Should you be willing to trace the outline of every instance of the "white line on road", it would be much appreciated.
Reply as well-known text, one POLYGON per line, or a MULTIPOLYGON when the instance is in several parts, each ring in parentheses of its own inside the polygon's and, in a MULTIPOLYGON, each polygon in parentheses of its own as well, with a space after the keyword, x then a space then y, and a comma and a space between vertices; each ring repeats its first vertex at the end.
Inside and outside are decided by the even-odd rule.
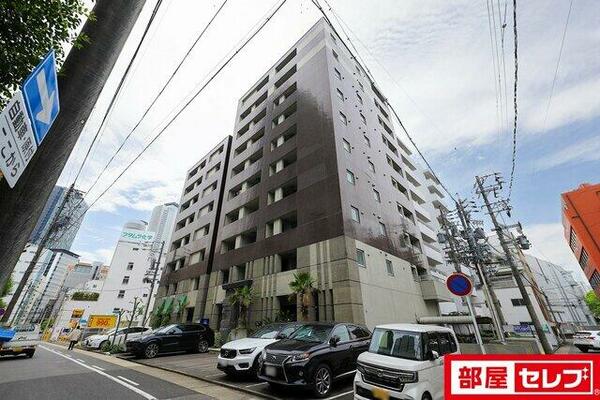
POLYGON ((155 397, 139 389, 132 385, 110 375, 106 373, 91 367, 59 352, 41 345, 38 346, 38 347, 58 355, 65 358, 69 359, 73 362, 85 368, 95 372, 107 378, 112 380, 117 383, 131 390, 149 400, 157 400, 155 397))
POLYGON ((204 376, 207 378, 211 378, 225 375, 222 373, 217 373, 219 374, 215 374, 204 376))
POLYGON ((101 371, 104 371, 105 369, 95 365, 91 365, 92 367, 97 369, 101 371))
POLYGON ((135 386, 139 386, 139 384, 122 376, 116 376, 119 378, 135 386))
POLYGON ((349 394, 353 393, 353 390, 352 390, 333 396, 326 398, 329 400, 338 398, 349 394))
POLYGON ((256 386, 265 385, 268 383, 266 382, 259 382, 261 383, 257 383, 243 386, 247 388, 256 386))
POLYGON ((80 362, 85 363, 85 361, 77 358, 76 360, 80 362))

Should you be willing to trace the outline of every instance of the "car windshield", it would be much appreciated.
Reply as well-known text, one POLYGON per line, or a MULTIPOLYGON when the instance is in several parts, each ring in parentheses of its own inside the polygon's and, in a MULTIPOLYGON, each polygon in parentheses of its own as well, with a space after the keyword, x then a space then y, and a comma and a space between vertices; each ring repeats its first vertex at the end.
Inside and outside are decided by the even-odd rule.
POLYGON ((251 338, 270 339, 274 339, 282 329, 286 325, 282 324, 272 324, 266 326, 259 329, 250 336, 251 338))
POLYGON ((158 328, 152 333, 165 333, 169 332, 172 328, 176 327, 178 325, 173 324, 158 328))
POLYGON ((376 328, 371 341, 369 352, 399 358, 418 360, 423 360, 421 337, 421 333, 388 329, 376 328))
POLYGON ((328 338, 333 327, 330 325, 306 325, 302 326, 292 334, 290 335, 290 339, 309 342, 323 343, 327 341, 328 338))

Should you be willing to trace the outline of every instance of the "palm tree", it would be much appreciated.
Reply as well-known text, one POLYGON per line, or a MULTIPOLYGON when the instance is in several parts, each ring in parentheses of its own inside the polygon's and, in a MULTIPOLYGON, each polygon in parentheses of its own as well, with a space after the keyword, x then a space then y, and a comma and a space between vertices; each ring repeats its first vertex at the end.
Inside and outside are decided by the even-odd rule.
POLYGON ((303 322, 309 320, 309 312, 313 305, 314 300, 313 295, 314 290, 313 286, 317 281, 311 276, 309 272, 294 273, 294 280, 289 283, 289 286, 293 292, 295 297, 297 297, 303 322))
POLYGON ((247 310, 250 305, 255 294, 254 289, 248 286, 244 286, 235 289, 230 298, 231 305, 238 307, 238 328, 247 328, 247 310))

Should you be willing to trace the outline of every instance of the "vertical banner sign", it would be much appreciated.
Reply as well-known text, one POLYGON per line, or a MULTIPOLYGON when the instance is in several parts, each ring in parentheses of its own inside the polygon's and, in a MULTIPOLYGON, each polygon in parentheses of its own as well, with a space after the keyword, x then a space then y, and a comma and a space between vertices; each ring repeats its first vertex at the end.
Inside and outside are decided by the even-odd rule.
POLYGON ((13 188, 34 154, 37 150, 37 146, 30 120, 26 110, 25 102, 21 91, 17 91, 0 115, 0 169, 10 187, 13 188))
POLYGON ((54 50, 51 50, 42 61, 24 81, 22 89, 25 100, 34 131, 37 144, 39 145, 47 134, 52 124, 56 118, 59 112, 59 101, 57 79, 54 50))

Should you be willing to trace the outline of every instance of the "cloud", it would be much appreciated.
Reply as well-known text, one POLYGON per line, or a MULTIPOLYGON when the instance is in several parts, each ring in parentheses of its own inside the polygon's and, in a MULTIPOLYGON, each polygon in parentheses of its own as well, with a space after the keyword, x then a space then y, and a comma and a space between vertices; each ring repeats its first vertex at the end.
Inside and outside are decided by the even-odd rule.
POLYGON ((114 248, 102 248, 92 251, 78 251, 77 254, 79 254, 82 261, 93 262, 97 261, 102 262, 106 265, 109 265, 111 261, 114 252, 114 248))
POLYGON ((542 223, 524 226, 524 232, 532 244, 532 248, 525 252, 534 256, 562 266, 574 272, 574 277, 580 281, 587 282, 587 281, 575 257, 571 251, 564 236, 562 223, 542 223))
POLYGON ((545 170, 566 164, 570 164, 575 162, 580 163, 588 161, 595 161, 600 160, 600 135, 596 135, 568 146, 554 153, 538 159, 532 163, 535 170, 538 171, 545 170))

